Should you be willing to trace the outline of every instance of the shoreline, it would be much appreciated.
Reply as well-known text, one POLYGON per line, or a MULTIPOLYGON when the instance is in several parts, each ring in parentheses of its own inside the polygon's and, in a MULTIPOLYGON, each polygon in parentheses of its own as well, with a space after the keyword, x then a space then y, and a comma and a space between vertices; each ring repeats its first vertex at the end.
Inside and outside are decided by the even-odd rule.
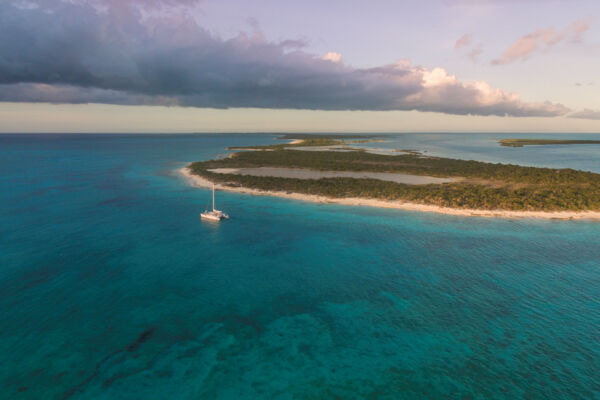
MULTIPOLYGON (((583 211, 579 212, 573 211, 527 211, 493 210, 462 209, 406 202, 398 200, 392 201, 373 199, 351 198, 331 198, 323 196, 279 191, 271 191, 242 187, 229 187, 215 182, 215 188, 224 191, 263 196, 272 196, 317 203, 325 203, 355 206, 363 206, 398 209, 410 211, 429 212, 458 216, 469 216, 514 219, 545 219, 568 220, 600 220, 600 211, 583 211)), ((192 174, 187 166, 176 171, 185 178, 189 185, 193 187, 212 188, 213 183, 205 178, 192 174)))

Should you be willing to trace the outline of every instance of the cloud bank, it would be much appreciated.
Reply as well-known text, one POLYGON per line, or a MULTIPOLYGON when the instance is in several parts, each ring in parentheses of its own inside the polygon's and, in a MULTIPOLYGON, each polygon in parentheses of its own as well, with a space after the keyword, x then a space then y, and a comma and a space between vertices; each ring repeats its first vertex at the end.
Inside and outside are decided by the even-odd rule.
POLYGON ((567 116, 570 118, 582 119, 595 120, 600 120, 600 110, 585 109, 582 111, 576 112, 569 115, 567 116))
POLYGON ((581 40, 582 35, 588 30, 590 25, 589 21, 576 21, 560 32, 557 31, 553 28, 539 29, 518 39, 507 49, 503 53, 500 57, 492 61, 492 65, 499 65, 508 64, 516 61, 525 59, 534 52, 546 50, 561 43, 570 42, 575 42, 581 40))
POLYGON ((511 116, 559 116, 571 111, 561 104, 523 102, 517 94, 495 89, 485 82, 462 82, 441 68, 430 69, 413 65, 407 60, 372 68, 356 69, 343 63, 339 54, 333 52, 323 57, 302 51, 298 41, 269 42, 259 32, 251 35, 242 33, 231 39, 219 38, 198 25, 196 21, 183 13, 164 9, 186 7, 195 0, 113 0, 101 2, 94 0, 3 1, 0 5, 0 101, 67 103, 93 103, 161 105, 220 108, 247 107, 334 110, 413 110, 460 114, 511 116))

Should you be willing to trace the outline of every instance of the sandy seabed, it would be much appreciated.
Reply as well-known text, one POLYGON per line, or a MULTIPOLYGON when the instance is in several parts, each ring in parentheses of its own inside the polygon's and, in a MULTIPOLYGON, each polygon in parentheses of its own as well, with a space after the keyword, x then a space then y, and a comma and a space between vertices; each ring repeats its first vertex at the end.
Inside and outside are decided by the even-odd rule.
MULTIPOLYGON (((323 196, 279 191, 271 191, 242 187, 233 187, 215 183, 215 188, 220 190, 254 195, 273 196, 319 203, 330 203, 354 206, 364 206, 399 209, 412 211, 431 212, 459 216, 495 217, 512 219, 519 218, 552 219, 568 220, 581 219, 600 219, 600 212, 592 211, 559 211, 555 212, 543 211, 526 211, 492 210, 461 209, 406 202, 400 200, 390 201, 374 199, 352 198, 332 198, 323 196)), ((178 170, 178 173, 182 175, 191 186, 195 187, 212 188, 213 182, 192 173, 187 166, 178 170)))

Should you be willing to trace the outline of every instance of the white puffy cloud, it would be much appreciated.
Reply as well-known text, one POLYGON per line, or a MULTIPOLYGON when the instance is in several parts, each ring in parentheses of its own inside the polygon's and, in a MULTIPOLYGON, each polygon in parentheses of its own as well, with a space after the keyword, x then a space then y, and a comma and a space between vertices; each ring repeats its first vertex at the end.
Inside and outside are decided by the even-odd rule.
POLYGON ((324 60, 330 61, 336 63, 340 62, 342 58, 342 56, 340 53, 334 52, 329 52, 327 53, 321 57, 324 60))
POLYGON ((563 115, 570 111, 564 105, 547 102, 523 102, 518 94, 492 88, 486 81, 466 82, 461 82, 454 76, 448 74, 443 68, 436 68, 430 71, 424 68, 419 68, 415 71, 421 74, 423 81, 423 89, 418 92, 407 97, 406 106, 426 111, 434 111, 458 114, 526 116, 554 116, 563 115))

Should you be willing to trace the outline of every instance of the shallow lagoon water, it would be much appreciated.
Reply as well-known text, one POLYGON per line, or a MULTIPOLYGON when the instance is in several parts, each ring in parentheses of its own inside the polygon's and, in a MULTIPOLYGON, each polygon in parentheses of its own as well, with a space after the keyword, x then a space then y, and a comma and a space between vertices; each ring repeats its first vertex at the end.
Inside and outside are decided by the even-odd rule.
MULTIPOLYGON (((224 154, 226 145, 272 144, 272 135, 1 135, 0 140, 0 305, 0 354, 4 362, 0 365, 1 399, 143 399, 434 398, 512 399, 517 398, 598 398, 600 392, 600 223, 579 221, 508 220, 458 217, 394 210, 307 203, 292 200, 218 192, 216 201, 232 218, 218 225, 200 222, 199 214, 210 200, 210 191, 188 187, 173 171, 187 162, 224 154)), ((437 152, 459 153, 457 140, 441 139, 437 152)), ((536 162, 578 164, 574 145, 567 156, 536 162)), ((416 143, 431 140, 417 135, 400 135, 394 140, 416 143)), ((472 135, 464 135, 465 158, 469 158, 472 135)), ((581 166, 595 167, 582 149, 581 166)), ((489 149, 490 160, 499 157, 494 146, 489 149)), ((478 154, 485 159, 487 143, 478 154)))
POLYGON ((412 185, 437 184, 451 182, 456 178, 443 178, 427 176, 398 173, 364 172, 342 171, 320 171, 307 169, 295 168, 257 167, 259 168, 223 168, 209 169, 209 171, 217 173, 242 175, 275 177, 301 179, 341 178, 374 179, 412 185))

